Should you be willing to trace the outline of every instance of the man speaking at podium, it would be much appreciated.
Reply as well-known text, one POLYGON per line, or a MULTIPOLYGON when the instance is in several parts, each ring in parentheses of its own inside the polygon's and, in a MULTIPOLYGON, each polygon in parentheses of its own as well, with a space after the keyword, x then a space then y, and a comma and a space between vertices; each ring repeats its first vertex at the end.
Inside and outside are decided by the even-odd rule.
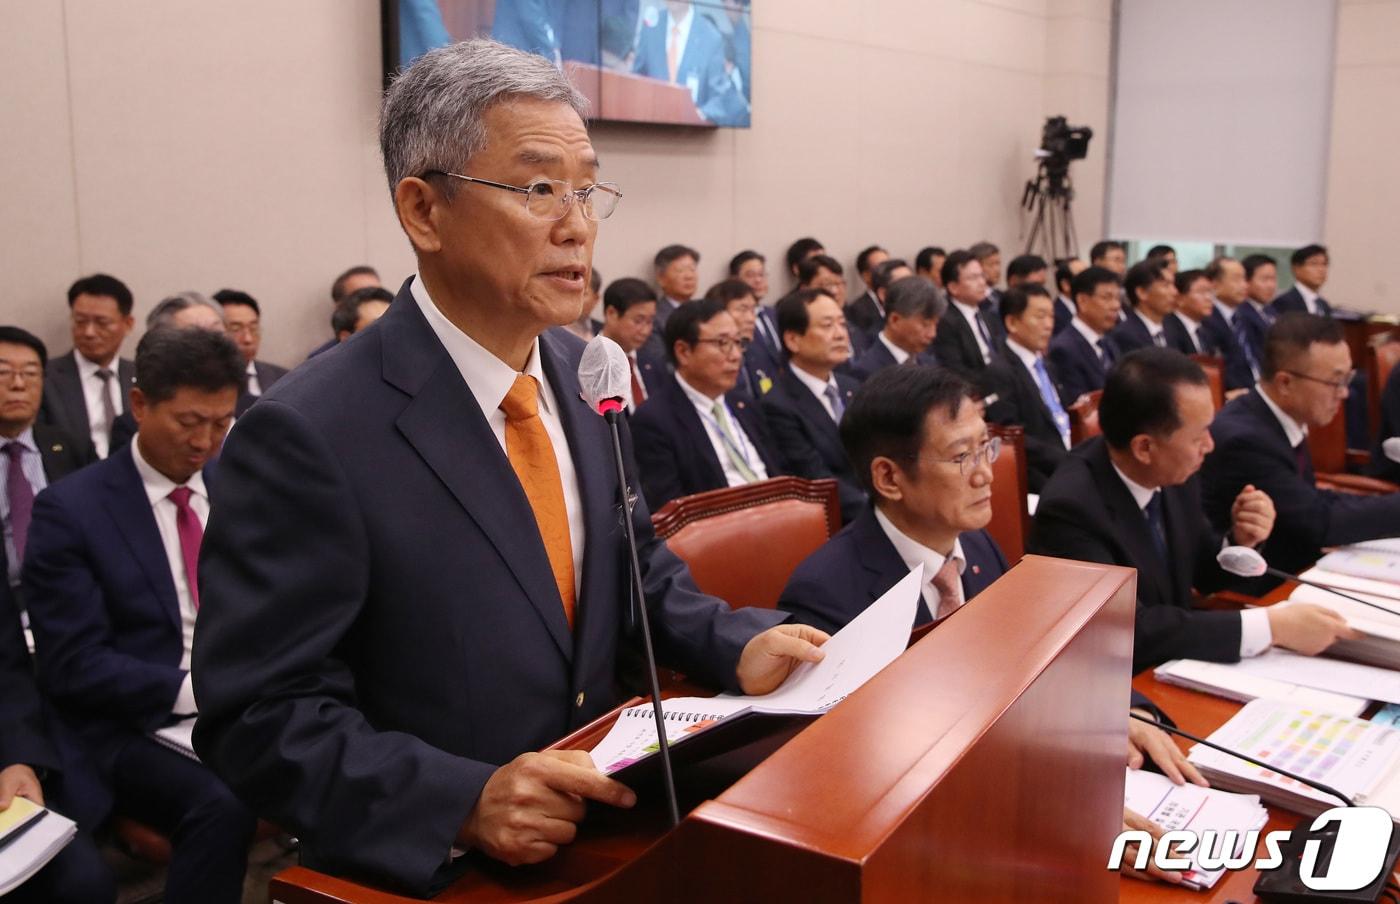
MULTIPOLYGON (((608 426, 581 400, 576 370, 584 343, 558 327, 580 316, 597 227, 621 197, 614 185, 596 182, 598 163, 581 117, 586 104, 560 73, 541 58, 481 39, 432 51, 415 62, 387 91, 381 114, 381 145, 398 218, 414 248, 419 268, 377 324, 284 378, 237 425, 228 439, 201 562, 202 608, 194 654, 198 752, 259 814, 301 837, 305 865, 429 893, 450 876, 452 849, 474 848, 513 865, 544 860, 573 838, 587 800, 630 807, 633 793, 595 771, 585 752, 531 754, 615 705, 618 657, 636 642, 627 616, 629 575, 608 426)), ((704 683, 759 694, 778 686, 798 660, 818 660, 825 635, 768 611, 737 611, 697 591, 685 566, 653 535, 645 503, 633 513, 658 657, 704 683)))

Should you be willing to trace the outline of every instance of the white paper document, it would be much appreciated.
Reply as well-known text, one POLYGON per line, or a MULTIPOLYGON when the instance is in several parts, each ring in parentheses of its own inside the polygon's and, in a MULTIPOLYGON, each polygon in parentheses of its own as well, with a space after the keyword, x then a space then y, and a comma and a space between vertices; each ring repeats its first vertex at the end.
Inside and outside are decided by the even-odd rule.
MULTIPOLYGON (((1208 852, 1213 858, 1241 856, 1249 833, 1263 828, 1269 816, 1257 795, 1238 794, 1189 784, 1177 786, 1164 776, 1153 772, 1128 769, 1125 785, 1125 807, 1161 826, 1166 831, 1186 829, 1199 833, 1214 832, 1208 852), (1226 837, 1233 841, 1228 850, 1222 850, 1226 837)), ((1224 866, 1206 870, 1199 863, 1205 840, 1203 836, 1202 843, 1189 854, 1193 868, 1183 872, 1183 885, 1198 890, 1212 887, 1226 871, 1224 866)))
POLYGON ((188 758, 198 762, 199 758, 193 747, 192 735, 196 719, 192 717, 160 729, 152 733, 152 738, 162 745, 188 758))
POLYGON ((1315 689, 1290 681, 1260 676, 1236 665, 1195 660, 1173 660, 1155 668, 1154 675, 1159 681, 1244 703, 1259 698, 1274 699, 1341 715, 1359 716, 1370 702, 1365 698, 1315 689))
POLYGON ((1312 657, 1275 647, 1259 656, 1242 660, 1235 668, 1246 674, 1292 683, 1334 693, 1392 703, 1400 703, 1400 671, 1325 657, 1312 657))
POLYGON ((51 810, 47 810, 24 798, 16 797, 8 809, 0 813, 0 860, 0 896, 5 895, 32 877, 74 838, 77 830, 73 821, 51 810))

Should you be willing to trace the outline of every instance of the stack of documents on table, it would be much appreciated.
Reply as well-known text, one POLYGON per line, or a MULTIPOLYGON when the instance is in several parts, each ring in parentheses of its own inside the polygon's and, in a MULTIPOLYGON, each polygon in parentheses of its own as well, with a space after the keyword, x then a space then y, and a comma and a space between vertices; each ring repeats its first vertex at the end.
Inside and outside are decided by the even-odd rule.
POLYGON ((1154 676, 1161 682, 1219 696, 1242 703, 1261 698, 1274 699, 1341 715, 1360 716, 1370 701, 1363 697, 1315 689, 1289 680, 1254 674, 1238 665, 1185 659, 1168 661, 1154 670, 1154 676))
POLYGON ((1231 667, 1244 675, 1289 682, 1309 688, 1355 697, 1362 697, 1387 703, 1400 703, 1400 672, 1387 668, 1322 656, 1312 657, 1275 647, 1256 657, 1245 659, 1231 667))
POLYGON ((1178 786, 1162 775, 1141 770, 1127 769, 1124 807, 1145 817, 1168 831, 1186 829, 1197 833, 1202 842, 1189 853, 1193 868, 1182 872, 1183 886, 1197 890, 1213 887, 1226 870, 1224 865, 1214 869, 1202 868, 1198 859, 1204 851, 1215 860, 1243 857, 1252 862, 1254 846, 1255 837, 1247 834, 1262 829, 1268 819, 1268 812, 1261 804, 1258 794, 1237 794, 1190 784, 1178 786), (1228 840, 1230 849, 1221 850, 1228 840))
MULTIPOLYGON (((1210 741, 1336 789, 1357 804, 1382 807, 1393 815, 1400 814, 1400 781, 1395 780, 1400 757, 1400 731, 1358 718, 1328 714, 1277 701, 1257 700, 1245 705, 1235 716, 1208 737, 1210 741)), ((1197 744, 1189 751, 1189 759, 1216 788, 1259 795, 1264 801, 1310 817, 1344 803, 1336 797, 1225 753, 1197 744)))
POLYGON ((1373 605, 1365 605, 1319 587, 1301 585, 1290 595, 1289 602, 1311 603, 1332 609, 1342 615, 1350 625, 1363 633, 1362 639, 1340 641, 1328 649, 1327 655, 1400 670, 1400 582, 1400 541, 1380 540, 1345 548, 1322 558, 1316 566, 1300 575, 1305 579, 1330 586, 1373 605))
MULTIPOLYGON (((722 694, 712 698, 686 697, 663 700, 663 714, 667 740, 678 759, 697 746, 715 754, 727 748, 726 735, 752 740, 764 730, 752 724, 769 716, 776 725, 795 717, 812 719, 830 709, 893 661, 906 649, 921 594, 923 568, 921 564, 823 645, 824 658, 818 663, 801 663, 775 692, 760 696, 722 694), (699 738, 708 739, 698 746, 694 743, 699 738), (741 720, 750 724, 741 730, 741 720)), ((623 710, 610 732, 590 752, 597 769, 625 781, 639 774, 641 764, 651 760, 660 749, 651 702, 623 710)))
POLYGON ((74 822, 27 799, 16 797, 5 811, 0 812, 0 896, 5 895, 32 877, 74 838, 77 830, 74 822))

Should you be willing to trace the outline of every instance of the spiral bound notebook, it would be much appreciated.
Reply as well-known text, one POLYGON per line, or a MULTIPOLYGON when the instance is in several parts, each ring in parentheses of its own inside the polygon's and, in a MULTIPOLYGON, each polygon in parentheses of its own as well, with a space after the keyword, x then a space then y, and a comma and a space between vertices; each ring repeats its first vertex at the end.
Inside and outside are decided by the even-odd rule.
MULTIPOLYGON (((921 602, 922 569, 920 565, 825 644, 822 662, 800 664, 777 690, 764 696, 722 695, 710 698, 684 697, 662 701, 666 735, 675 765, 697 761, 794 729, 829 710, 899 656, 906 647, 917 607, 921 602)), ((646 780, 658 766, 659 743, 651 703, 624 709, 613 727, 590 753, 599 770, 627 784, 646 780)))

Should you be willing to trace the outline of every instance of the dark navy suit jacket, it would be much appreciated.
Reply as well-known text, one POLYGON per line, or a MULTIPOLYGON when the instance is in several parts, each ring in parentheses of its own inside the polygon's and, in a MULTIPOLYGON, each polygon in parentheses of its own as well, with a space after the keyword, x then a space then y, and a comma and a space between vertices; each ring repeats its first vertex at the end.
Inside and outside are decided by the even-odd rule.
MULTIPOLYGON (((1060 381, 1062 404, 1067 408, 1085 393, 1102 389, 1105 383, 1106 369, 1097 352, 1079 331, 1071 327, 1053 338, 1047 352, 1047 357, 1060 381)), ((1120 356, 1111 333, 1102 339, 1110 366, 1120 356)))
POLYGON ((1252 387, 1255 382, 1255 376, 1243 349, 1230 325, 1218 309, 1213 307, 1210 316, 1202 323, 1201 334, 1210 336, 1213 343, 1225 360, 1224 382, 1227 390, 1252 387))
MULTIPOLYGON (((653 510, 678 497, 728 486, 722 466, 698 413, 676 378, 671 375, 632 416, 630 424, 637 462, 648 507, 653 510)), ((746 394, 735 390, 726 395, 727 406, 761 459, 769 477, 781 476, 784 471, 757 403, 746 394)))
MULTIPOLYGON (((778 608, 793 614, 793 620, 833 633, 841 629, 910 572, 878 522, 873 506, 867 506, 859 516, 798 565, 779 598, 778 608)), ((970 600, 1007 571, 1009 566, 997 544, 985 530, 962 533, 959 537, 967 564, 961 578, 964 600, 970 600)), ((917 608, 914 627, 928 622, 933 618, 923 602, 917 608)))
MULTIPOLYGON (((322 870, 368 874, 423 895, 438 883, 454 839, 494 769, 524 752, 539 749, 602 714, 619 701, 620 660, 640 649, 630 616, 622 504, 607 424, 582 400, 576 370, 585 342, 560 328, 541 334, 538 346, 543 371, 553 389, 578 479, 586 535, 573 630, 569 626, 526 494, 468 385, 424 317, 406 284, 383 317, 337 350, 292 371, 238 421, 225 444, 201 561, 202 607, 194 654, 195 687, 201 709, 194 742, 200 755, 256 812, 301 837, 303 862, 322 870)), ((632 510, 658 659, 706 683, 735 690, 737 658, 748 640, 783 617, 768 610, 736 610, 697 591, 687 569, 654 535, 644 501, 632 510)), ((627 428, 622 427, 630 485, 638 487, 627 428)))
MULTIPOLYGON (((744 365, 751 377, 760 397, 763 393, 762 385, 765 379, 771 384, 784 368, 780 343, 776 349, 765 335, 763 325, 756 325, 753 341, 745 352, 744 365)), ((760 305, 757 315, 769 328, 773 337, 779 336, 776 323, 776 318, 773 308, 760 305)))
MULTIPOLYGON (((1151 334, 1142 318, 1134 311, 1129 311, 1123 321, 1109 333, 1120 354, 1126 354, 1137 349, 1154 345, 1151 334)), ((1174 316, 1167 316, 1163 322, 1163 330, 1167 347, 1189 355, 1197 352, 1185 327, 1174 316)))
MULTIPOLYGON (((960 309, 950 301, 944 315, 940 318, 932 349, 941 364, 955 371, 971 382, 980 392, 987 394, 995 391, 989 384, 986 372, 987 362, 983 359, 974 334, 975 325, 969 322, 960 309)), ((984 312, 982 317, 991 339, 990 351, 994 359, 999 347, 998 334, 995 329, 994 318, 984 312)))
MULTIPOLYGON (((988 370, 996 386, 997 401, 987 407, 986 418, 996 423, 1020 425, 1024 428, 1027 465, 1028 490, 1033 493, 1039 493, 1048 479, 1068 453, 1052 414, 1044 401, 1037 381, 1010 347, 1004 347, 988 370)), ((1062 391, 1053 364, 1046 360, 1046 370, 1058 392, 1062 391)))
MULTIPOLYGON (((1281 294, 1270 303, 1269 307, 1276 316, 1291 312, 1298 312, 1309 313, 1307 306, 1296 285, 1281 294)), ((1317 302, 1319 313, 1323 316, 1332 317, 1332 307, 1326 300, 1319 296, 1317 302)))
POLYGON ((859 297, 845 306, 844 312, 848 325, 853 325, 867 335, 872 336, 879 332, 883 327, 885 317, 872 293, 868 290, 859 297))
MULTIPOLYGON (((894 355, 877 336, 852 364, 850 369, 853 376, 862 382, 882 370, 897 365, 894 355)), ((906 363, 914 363, 921 365, 932 366, 939 364, 935 354, 931 352, 923 352, 913 358, 912 362, 906 359, 906 363)))
MULTIPOLYGON (((692 20, 684 52, 677 67, 675 83, 691 89, 692 98, 698 110, 713 122, 723 123, 735 118, 738 112, 731 104, 734 88, 726 73, 723 37, 708 15, 704 14, 701 6, 693 6, 691 14, 692 20)), ((633 71, 637 74, 670 82, 667 60, 667 41, 672 25, 670 13, 665 5, 660 5, 659 18, 655 25, 644 24, 637 39, 637 48, 633 71)))
MULTIPOLYGON (((838 425, 811 391, 789 370, 785 370, 776 380, 773 387, 760 401, 785 472, 808 479, 833 478, 838 480, 843 522, 852 520, 866 503, 866 496, 841 442, 838 425)), ((838 372, 834 376, 845 405, 849 405, 859 382, 838 372)))
MULTIPOLYGON (((152 509, 128 445, 107 458, 52 485, 36 497, 21 584, 34 632, 39 681, 65 724, 79 737, 106 782, 116 756, 133 735, 147 734, 172 720, 171 711, 184 678, 182 622, 175 585, 152 509)), ((214 464, 203 470, 207 488, 216 484, 214 464)))
POLYGON ((1206 459, 1201 472, 1206 511, 1217 527, 1228 522, 1231 503, 1246 484, 1252 484, 1272 498, 1277 515, 1267 549, 1271 566, 1294 574, 1311 566, 1320 554, 1321 548, 1392 536, 1400 529, 1400 492, 1370 497, 1316 489, 1315 474, 1305 441, 1304 473, 1299 473, 1297 458, 1284 430, 1256 389, 1229 402, 1217 415, 1210 428, 1216 447, 1206 459))
POLYGON ((1054 306, 1054 320, 1053 335, 1057 336, 1069 326, 1076 312, 1065 299, 1063 295, 1057 295, 1054 306))
POLYGON ((1216 331, 1209 326, 1209 321, 1202 321, 1196 332, 1197 340, 1200 344, 1199 349, 1191 340, 1190 331, 1181 313, 1175 313, 1170 316, 1169 320, 1177 323, 1181 328, 1190 349, 1182 349, 1188 354, 1203 354, 1223 357, 1225 352, 1216 331))
POLYGON ((1161 488, 1170 562, 1165 565, 1157 553, 1145 515, 1113 468, 1103 437, 1096 437, 1073 449, 1041 492, 1028 552, 1138 569, 1137 598, 1133 668, 1135 673, 1176 658, 1193 658, 1221 662, 1238 662, 1241 633, 1239 612, 1194 610, 1191 589, 1211 592, 1233 581, 1215 562, 1223 536, 1212 529, 1202 514, 1198 481, 1195 476, 1182 485, 1161 488))

